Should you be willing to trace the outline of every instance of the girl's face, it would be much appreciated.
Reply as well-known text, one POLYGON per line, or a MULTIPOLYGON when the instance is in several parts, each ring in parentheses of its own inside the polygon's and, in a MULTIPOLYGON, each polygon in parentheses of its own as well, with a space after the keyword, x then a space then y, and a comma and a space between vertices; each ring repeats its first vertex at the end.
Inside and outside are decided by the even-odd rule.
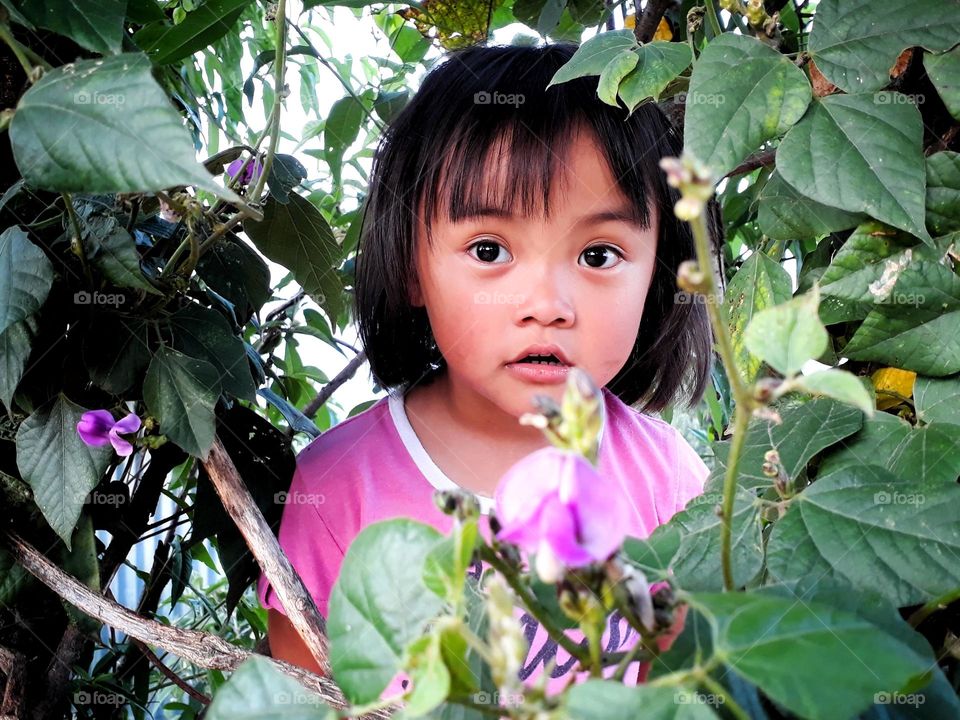
POLYGON ((532 396, 542 393, 561 400, 564 382, 542 383, 523 375, 539 365, 527 365, 519 373, 511 362, 533 345, 557 345, 569 363, 585 370, 600 387, 606 385, 626 363, 634 345, 655 263, 658 219, 654 214, 651 228, 643 229, 629 220, 629 203, 616 184, 604 156, 589 134, 578 133, 558 177, 551 183, 550 219, 486 214, 454 223, 442 217, 433 222, 433 247, 426 240, 426 227, 421 219, 417 241, 418 286, 412 291, 414 304, 425 306, 438 347, 447 363, 450 384, 462 396, 480 396, 516 418, 532 409, 532 396))

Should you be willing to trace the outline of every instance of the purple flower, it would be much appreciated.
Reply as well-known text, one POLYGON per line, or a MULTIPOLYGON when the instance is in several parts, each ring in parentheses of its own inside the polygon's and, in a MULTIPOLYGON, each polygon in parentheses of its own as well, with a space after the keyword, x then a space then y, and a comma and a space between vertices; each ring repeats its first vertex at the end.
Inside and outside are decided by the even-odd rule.
MULTIPOLYGON (((256 182, 262 171, 262 165, 258 160, 254 159, 249 162, 244 170, 242 175, 239 180, 239 185, 247 185, 252 182, 256 182)), ((238 158, 229 164, 226 175, 231 178, 235 177, 239 172, 245 161, 243 158, 238 158)))
POLYGON ((141 425, 141 421, 137 414, 131 413, 118 421, 114 421, 112 414, 104 409, 85 411, 77 425, 77 431, 84 443, 90 446, 102 446, 110 442, 119 456, 129 456, 133 450, 131 443, 120 437, 120 433, 134 433, 138 431, 141 425))
POLYGON ((495 498, 496 515, 502 527, 497 536, 500 540, 518 545, 523 549, 537 554, 537 570, 546 582, 558 578, 562 567, 577 567, 605 559, 620 547, 628 532, 630 500, 625 491, 616 481, 604 477, 581 455, 554 447, 547 447, 530 454, 511 467, 499 481, 495 498))

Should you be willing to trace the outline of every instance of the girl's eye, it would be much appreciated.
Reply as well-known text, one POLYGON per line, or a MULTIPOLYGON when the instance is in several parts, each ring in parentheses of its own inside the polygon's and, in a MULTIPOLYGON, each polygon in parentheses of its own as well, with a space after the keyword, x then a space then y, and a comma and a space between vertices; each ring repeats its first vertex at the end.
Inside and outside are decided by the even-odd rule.
POLYGON ((615 266, 618 262, 607 262, 610 260, 615 260, 622 259, 622 254, 611 246, 603 245, 599 245, 588 248, 581 254, 581 258, 585 259, 585 264, 592 268, 603 269, 615 266))
POLYGON ((499 261, 496 260, 500 255, 502 249, 508 257, 512 257, 509 253, 503 246, 496 242, 488 240, 484 240, 473 244, 467 249, 471 256, 486 264, 500 264, 509 260, 499 261), (476 248, 476 253, 471 252, 476 248))

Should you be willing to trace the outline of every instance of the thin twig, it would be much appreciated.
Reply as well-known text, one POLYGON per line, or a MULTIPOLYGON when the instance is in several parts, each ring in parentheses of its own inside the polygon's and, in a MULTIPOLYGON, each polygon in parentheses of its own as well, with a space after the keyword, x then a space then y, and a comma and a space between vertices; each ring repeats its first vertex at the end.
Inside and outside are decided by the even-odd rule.
POLYGON ((303 410, 303 414, 307 417, 312 419, 318 410, 330 397, 334 392, 354 375, 358 369, 367 359, 365 351, 360 351, 337 375, 325 385, 303 410))

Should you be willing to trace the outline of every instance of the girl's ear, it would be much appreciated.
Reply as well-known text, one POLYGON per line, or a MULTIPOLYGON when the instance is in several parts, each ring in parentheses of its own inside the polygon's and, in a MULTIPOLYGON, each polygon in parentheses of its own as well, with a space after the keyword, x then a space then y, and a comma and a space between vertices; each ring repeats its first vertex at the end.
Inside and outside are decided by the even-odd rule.
POLYGON ((415 274, 408 287, 408 298, 412 307, 420 307, 424 305, 422 294, 422 290, 418 279, 415 274))

